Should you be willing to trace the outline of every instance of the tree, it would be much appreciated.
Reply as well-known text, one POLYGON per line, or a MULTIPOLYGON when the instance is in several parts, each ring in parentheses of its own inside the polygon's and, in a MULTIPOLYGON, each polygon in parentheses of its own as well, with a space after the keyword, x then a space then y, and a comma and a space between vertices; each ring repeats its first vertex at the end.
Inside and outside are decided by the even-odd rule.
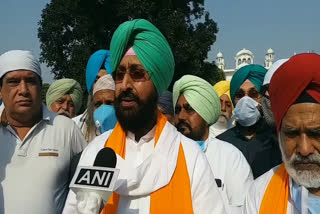
POLYGON ((42 96, 42 101, 45 105, 46 103, 46 95, 48 88, 49 90, 50 84, 47 83, 43 83, 42 86, 42 92, 41 90, 42 96))
POLYGON ((38 36, 40 40, 41 55, 40 60, 51 68, 56 80, 63 77, 76 79, 85 89, 85 69, 89 56, 98 49, 109 49, 110 42, 114 31, 123 22, 131 19, 140 18, 144 18, 150 21, 157 26, 167 39, 174 53, 176 66, 173 82, 185 74, 193 74, 204 78, 213 83, 223 78, 218 69, 213 62, 206 62, 207 54, 211 46, 215 41, 218 29, 216 23, 210 18, 209 13, 203 8, 204 0, 196 0, 192 1, 180 0, 65 0, 52 0, 43 10, 39 23, 38 36))

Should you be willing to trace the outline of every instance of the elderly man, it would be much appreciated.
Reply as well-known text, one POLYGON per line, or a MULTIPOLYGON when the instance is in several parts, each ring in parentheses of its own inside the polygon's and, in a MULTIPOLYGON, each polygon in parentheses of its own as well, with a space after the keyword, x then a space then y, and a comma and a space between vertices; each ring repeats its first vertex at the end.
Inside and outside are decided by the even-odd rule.
POLYGON ((105 75, 98 79, 94 86, 93 91, 94 114, 94 121, 97 129, 96 134, 97 136, 109 130, 114 128, 117 122, 115 111, 113 106, 114 102, 115 90, 115 84, 113 79, 111 75, 107 74, 109 75, 105 75))
POLYGON ((235 73, 231 81, 230 90, 231 99, 235 107, 233 114, 236 120, 236 126, 217 136, 218 139, 229 142, 242 151, 251 167, 254 178, 256 178, 273 167, 281 163, 281 157, 277 141, 272 136, 272 129, 269 128, 262 117, 261 112, 261 99, 260 90, 267 70, 263 66, 251 64, 253 65, 248 65, 241 68, 235 73))
POLYGON ((95 84, 99 78, 103 76, 111 73, 110 54, 109 50, 98 50, 90 56, 87 64, 86 71, 86 83, 88 95, 87 108, 84 113, 72 119, 78 126, 81 130, 87 142, 91 142, 96 136, 96 129, 94 121, 94 105, 92 92, 95 84))
POLYGON ((50 85, 46 94, 46 103, 49 110, 58 114, 66 116, 70 118, 72 118, 76 116, 80 109, 82 104, 82 99, 83 93, 80 85, 76 80, 70 79, 59 79, 61 80, 57 80, 50 85))
POLYGON ((68 191, 68 181, 70 160, 78 153, 84 149, 86 143, 78 127, 69 119, 63 116, 56 115, 48 110, 45 105, 41 105, 41 75, 40 64, 29 51, 14 50, 6 52, 0 56, 0 97, 3 101, 3 105, 0 111, 1 118, 0 131, 0 171, 1 169, 0 178, 1 182, 0 191, 0 213, 41 213, 56 214, 61 213, 68 191))
POLYGON ((319 213, 320 207, 320 136, 319 130, 320 124, 320 56, 316 54, 298 54, 289 59, 288 61, 278 68, 271 80, 269 93, 270 92, 271 105, 275 120, 280 143, 281 152, 284 164, 274 168, 256 180, 250 190, 246 200, 246 206, 245 213, 272 213, 283 214, 300 213, 304 214, 309 213, 319 213))
POLYGON ((234 127, 234 119, 232 116, 233 105, 231 100, 230 93, 230 81, 221 81, 217 83, 213 86, 213 87, 218 94, 219 98, 220 98, 221 110, 221 114, 217 122, 214 124, 210 126, 210 129, 215 136, 217 136, 221 134, 227 130, 233 127, 234 127))
MULTIPOLYGON (((113 130, 105 133, 96 138, 82 154, 79 165, 92 165, 99 150, 105 147, 111 147, 117 154, 117 167, 121 170, 116 185, 117 187, 101 213, 107 214, 114 213, 186 213, 224 213, 224 206, 209 165, 204 154, 196 143, 180 134, 157 109, 158 96, 164 92, 170 84, 174 71, 174 59, 170 47, 165 38, 157 28, 149 22, 143 19, 137 19, 121 24, 115 32, 111 41, 111 63, 116 87, 115 96, 115 106, 117 117, 119 122, 113 130)), ((75 213, 76 195, 70 190, 64 213, 75 213)))
POLYGON ((222 194, 228 213, 241 213, 246 193, 252 182, 253 178, 250 167, 242 153, 234 146, 226 142, 216 139, 214 133, 208 128, 211 124, 215 123, 220 115, 220 101, 218 95, 209 83, 199 77, 191 75, 185 75, 174 84, 173 93, 173 100, 175 107, 175 116, 176 126, 179 131, 186 136, 198 142, 202 149, 205 153, 215 177, 218 187, 222 194))

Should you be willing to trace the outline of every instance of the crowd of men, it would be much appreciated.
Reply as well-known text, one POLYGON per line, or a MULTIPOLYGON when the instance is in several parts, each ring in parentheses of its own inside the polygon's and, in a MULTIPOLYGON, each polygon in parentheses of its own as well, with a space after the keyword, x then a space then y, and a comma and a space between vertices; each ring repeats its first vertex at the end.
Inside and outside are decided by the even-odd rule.
POLYGON ((84 99, 81 85, 76 80, 63 78, 52 83, 46 94, 46 105, 42 104, 41 98, 42 82, 39 62, 30 51, 12 50, 0 55, 0 98, 3 102, 0 108, 0 213, 8 214, 23 213, 33 214, 120 213, 150 214, 161 213, 194 213, 198 214, 221 213, 275 214, 294 213, 310 214, 320 213, 320 72, 320 55, 308 53, 301 54, 277 61, 268 71, 262 66, 254 64, 244 66, 237 70, 231 81, 220 81, 213 86, 202 78, 186 74, 174 83, 172 92, 167 91, 174 74, 175 62, 170 46, 160 31, 149 21, 141 19, 124 22, 118 27, 112 38, 109 50, 97 50, 88 60, 86 71, 86 84, 88 95, 85 112, 79 114, 84 99), (120 172, 110 199, 100 207, 91 207, 90 197, 84 199, 68 187, 76 166, 92 166, 99 151, 106 147, 113 149, 117 158, 116 167, 120 172))

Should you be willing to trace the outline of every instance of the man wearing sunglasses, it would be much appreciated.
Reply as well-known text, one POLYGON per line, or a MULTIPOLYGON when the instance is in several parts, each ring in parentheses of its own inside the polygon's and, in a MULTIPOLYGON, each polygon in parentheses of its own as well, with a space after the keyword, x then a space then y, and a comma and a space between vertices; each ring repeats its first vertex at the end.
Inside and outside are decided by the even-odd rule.
POLYGON ((252 169, 254 178, 256 178, 281 162, 281 157, 276 139, 272 138, 272 129, 268 127, 263 117, 261 106, 262 97, 260 93, 261 89, 267 70, 263 66, 251 64, 240 68, 234 75, 231 81, 230 89, 230 93, 233 104, 235 107, 233 114, 236 120, 236 126, 220 135, 217 138, 221 140, 226 141, 232 144, 242 151, 252 169))

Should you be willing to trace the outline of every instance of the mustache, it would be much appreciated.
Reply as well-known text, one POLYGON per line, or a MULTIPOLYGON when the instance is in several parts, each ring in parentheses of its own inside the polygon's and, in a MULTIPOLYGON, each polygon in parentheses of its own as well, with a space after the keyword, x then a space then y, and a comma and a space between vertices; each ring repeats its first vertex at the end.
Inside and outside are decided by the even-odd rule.
POLYGON ((71 118, 71 114, 69 112, 62 109, 60 109, 57 113, 57 114, 66 116, 70 118, 71 118))
POLYGON ((115 99, 118 100, 120 102, 125 99, 130 99, 138 103, 140 103, 140 100, 138 96, 134 94, 131 90, 129 90, 121 92, 117 98, 115 99))
POLYGON ((315 164, 319 166, 320 166, 320 155, 314 154, 312 154, 308 156, 303 156, 299 154, 296 154, 293 158, 292 156, 291 162, 293 166, 294 166, 302 164, 315 164))
POLYGON ((186 127, 190 130, 192 130, 191 126, 187 123, 184 121, 179 121, 177 124, 177 129, 180 130, 184 127, 186 127))
POLYGON ((222 116, 226 118, 227 120, 229 115, 227 114, 229 113, 223 112, 221 112, 220 116, 222 116))

